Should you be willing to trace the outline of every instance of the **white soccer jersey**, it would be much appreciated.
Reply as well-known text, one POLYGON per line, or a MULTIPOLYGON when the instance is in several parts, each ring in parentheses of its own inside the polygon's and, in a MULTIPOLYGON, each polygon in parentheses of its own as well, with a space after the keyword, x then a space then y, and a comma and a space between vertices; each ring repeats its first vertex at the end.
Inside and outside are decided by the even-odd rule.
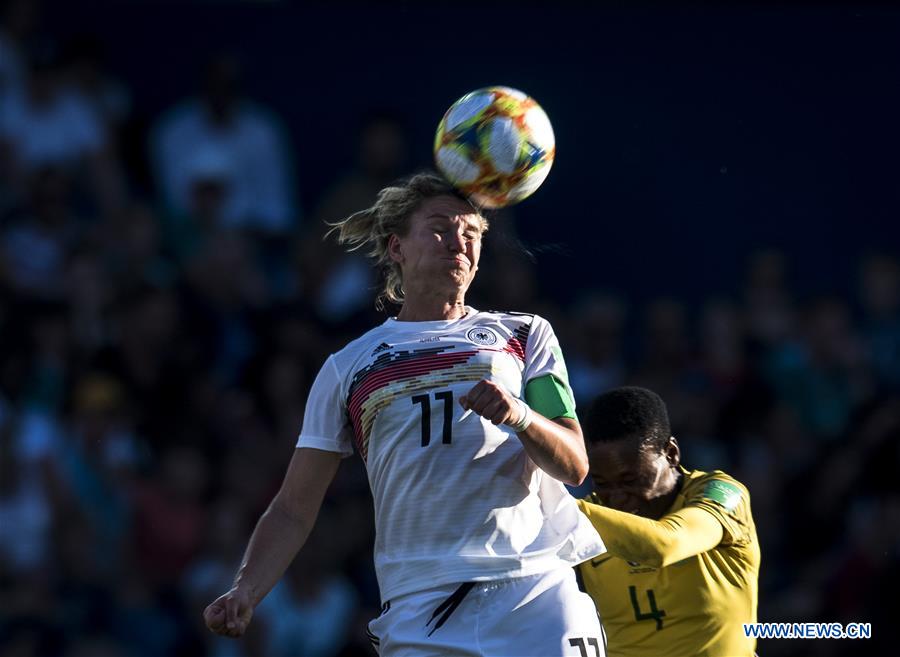
POLYGON ((564 361, 550 323, 536 315, 482 312, 469 308, 466 316, 458 320, 410 322, 389 319, 328 358, 313 384, 297 446, 351 454, 354 443, 366 464, 374 502, 376 530, 375 565, 383 602, 400 595, 454 582, 491 580, 531 575, 577 564, 606 550, 600 538, 561 483, 534 466, 514 432, 472 413, 463 419, 458 399, 483 378, 500 384, 520 398, 529 380, 550 374, 567 381, 564 361))

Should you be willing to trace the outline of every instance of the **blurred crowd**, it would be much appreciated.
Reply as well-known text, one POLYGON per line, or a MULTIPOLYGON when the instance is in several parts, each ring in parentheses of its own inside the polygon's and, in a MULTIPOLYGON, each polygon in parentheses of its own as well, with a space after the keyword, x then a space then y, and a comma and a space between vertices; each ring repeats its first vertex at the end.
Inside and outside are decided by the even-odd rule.
MULTIPOLYGON (((15 0, 4 4, 0 47, 0 657, 209 655, 326 656, 370 654, 363 629, 380 607, 372 565, 373 513, 364 467, 356 455, 343 463, 310 540, 288 573, 259 607, 247 638, 237 642, 208 634, 200 616, 205 605, 228 589, 252 528, 279 485, 299 431, 308 389, 325 356, 385 317, 373 308, 378 280, 363 256, 343 253, 325 234, 326 224, 370 204, 376 192, 410 166, 407 129, 401 117, 378 111, 360 117, 357 157, 319 198, 302 198, 290 133, 271 109, 243 95, 241 61, 227 54, 211 57, 196 88, 145 128, 135 120, 131 82, 114 75, 100 40, 84 36, 60 42, 42 33, 35 2, 15 0)), ((857 654, 884 654, 900 572, 900 269, 895 248, 861 254, 854 296, 826 290, 800 297, 791 287, 791 255, 774 249, 755 252, 733 294, 694 305, 673 297, 636 305, 598 281, 575 281, 577 302, 563 308, 540 288, 540 268, 515 235, 514 223, 500 217, 487 238, 483 268, 470 299, 473 306, 538 312, 551 320, 561 339, 579 404, 616 385, 649 386, 666 400, 687 467, 725 470, 749 486, 762 549, 760 621, 871 621, 875 638, 852 646, 857 654)), ((837 654, 841 642, 766 642, 765 654, 837 654)))

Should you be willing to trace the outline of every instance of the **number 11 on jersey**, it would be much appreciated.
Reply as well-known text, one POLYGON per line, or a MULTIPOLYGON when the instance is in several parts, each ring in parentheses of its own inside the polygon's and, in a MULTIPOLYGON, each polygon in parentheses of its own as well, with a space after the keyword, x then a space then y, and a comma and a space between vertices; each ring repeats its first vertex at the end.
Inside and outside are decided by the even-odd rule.
MULTIPOLYGON (((451 444, 452 436, 453 396, 451 391, 442 391, 434 393, 434 398, 443 402, 443 427, 442 444, 451 444)), ((414 395, 411 399, 413 404, 420 404, 422 413, 421 422, 422 431, 421 436, 421 446, 425 447, 429 445, 431 437, 431 400, 428 394, 414 395)))

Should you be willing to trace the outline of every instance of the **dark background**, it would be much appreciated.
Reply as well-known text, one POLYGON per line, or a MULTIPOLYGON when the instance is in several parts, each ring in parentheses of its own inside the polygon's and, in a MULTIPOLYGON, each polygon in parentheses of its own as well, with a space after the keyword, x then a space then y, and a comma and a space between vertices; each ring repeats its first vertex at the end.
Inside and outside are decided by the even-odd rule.
MULTIPOLYGON (((295 145, 300 195, 313 202, 353 158, 359 117, 370 108, 397 110, 409 123, 412 165, 428 165, 436 122, 452 101, 472 89, 497 83, 522 89, 540 101, 555 125, 558 159, 542 192, 520 208, 518 218, 530 243, 560 243, 571 252, 578 279, 641 295, 725 292, 738 283, 745 255, 763 246, 786 248, 796 260, 797 283, 804 292, 823 286, 849 293, 857 256, 870 247, 900 243, 897 154, 900 150, 900 19, 894 7, 849 5, 689 7, 511 3, 485 7, 455 2, 422 9, 413 3, 330 5, 326 3, 128 3, 61 3, 46 20, 59 35, 90 31, 101 34, 114 71, 131 82, 136 112, 149 121, 194 87, 205 54, 223 51, 239 53, 246 66, 248 95, 278 110, 295 145)), ((554 276, 556 261, 541 270, 550 292, 573 288, 554 276)))

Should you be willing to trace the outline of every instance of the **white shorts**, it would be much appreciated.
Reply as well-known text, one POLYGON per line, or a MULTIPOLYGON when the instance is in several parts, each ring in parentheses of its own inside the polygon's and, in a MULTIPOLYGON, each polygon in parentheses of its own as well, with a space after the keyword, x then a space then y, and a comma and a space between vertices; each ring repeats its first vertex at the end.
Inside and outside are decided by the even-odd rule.
POLYGON ((443 586, 401 596, 384 604, 382 614, 369 623, 369 637, 381 657, 465 656, 470 657, 605 657, 606 639, 593 602, 589 596, 579 590, 573 569, 561 568, 550 572, 529 577, 443 586))

